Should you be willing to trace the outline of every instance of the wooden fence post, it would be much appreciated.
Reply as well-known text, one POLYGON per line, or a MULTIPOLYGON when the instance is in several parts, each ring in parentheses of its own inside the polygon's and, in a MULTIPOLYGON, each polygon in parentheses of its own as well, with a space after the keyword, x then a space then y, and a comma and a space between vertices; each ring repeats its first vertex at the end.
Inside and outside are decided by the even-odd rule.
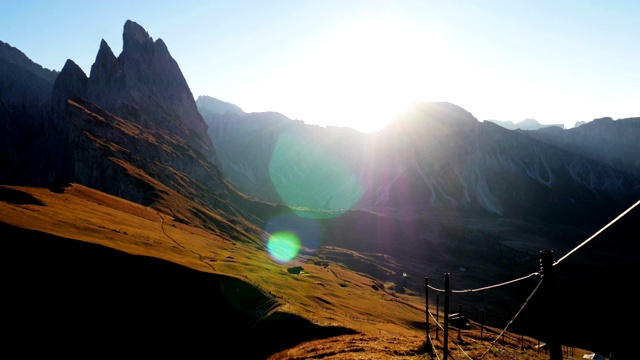
POLYGON ((556 290, 556 283, 555 274, 553 268, 553 251, 547 250, 540 251, 540 261, 542 277, 542 281, 541 288, 544 301, 544 307, 547 313, 544 317, 547 336, 547 347, 550 356, 550 360, 562 360, 562 351, 560 342, 558 338, 558 328, 556 322, 558 314, 555 296, 556 290))
POLYGON ((436 329, 435 338, 438 339, 439 339, 439 299, 439 293, 440 292, 436 293, 436 329))
POLYGON ((481 323, 481 331, 480 333, 481 341, 483 341, 483 336, 484 324, 485 310, 484 308, 482 312, 481 323))
MULTIPOLYGON (((458 340, 462 340, 461 335, 461 323, 459 323, 458 326, 458 340)), ((459 308, 458 315, 460 317, 462 317, 462 306, 463 305, 459 304, 459 308)))
POLYGON ((429 308, 429 303, 428 298, 429 300, 428 293, 428 277, 424 277, 425 287, 425 305, 426 313, 425 311, 426 332, 426 345, 431 346, 429 335, 429 313, 430 315, 429 308))
POLYGON ((449 319, 449 295, 450 291, 449 286, 449 273, 445 273, 445 289, 444 312, 444 335, 443 356, 443 360, 447 360, 449 351, 448 346, 448 341, 449 319))

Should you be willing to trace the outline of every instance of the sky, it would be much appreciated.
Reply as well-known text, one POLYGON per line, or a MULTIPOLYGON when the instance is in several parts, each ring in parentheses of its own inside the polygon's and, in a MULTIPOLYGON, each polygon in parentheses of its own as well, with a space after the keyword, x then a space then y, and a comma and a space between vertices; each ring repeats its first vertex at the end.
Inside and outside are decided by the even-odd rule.
POLYGON ((277 111, 289 118, 323 126, 348 126, 367 133, 381 129, 409 104, 418 101, 447 101, 462 107, 479 120, 521 121, 529 117, 543 124, 562 124, 569 129, 576 123, 609 116, 615 119, 640 116, 640 1, 606 0, 415 0, 309 0, 157 1, 139 0, 80 1, 72 0, 0 0, 0 40, 20 50, 33 61, 49 69, 60 71, 67 59, 71 59, 88 74, 103 38, 117 56, 122 50, 122 33, 125 22, 130 19, 142 26, 154 40, 162 39, 177 62, 195 98, 204 95, 235 104, 247 112, 277 111))

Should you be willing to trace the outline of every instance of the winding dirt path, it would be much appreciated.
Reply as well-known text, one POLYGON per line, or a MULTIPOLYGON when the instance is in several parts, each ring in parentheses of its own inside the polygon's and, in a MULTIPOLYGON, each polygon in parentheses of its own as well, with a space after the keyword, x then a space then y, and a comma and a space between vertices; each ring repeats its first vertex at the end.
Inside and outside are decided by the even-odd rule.
POLYGON ((161 220, 161 227, 162 231, 166 237, 179 247, 197 256, 201 262, 209 267, 214 271, 216 271, 215 267, 207 261, 205 259, 201 254, 190 249, 184 246, 177 241, 168 234, 167 233, 165 227, 165 220, 161 213, 156 210, 156 212, 160 218, 161 220))

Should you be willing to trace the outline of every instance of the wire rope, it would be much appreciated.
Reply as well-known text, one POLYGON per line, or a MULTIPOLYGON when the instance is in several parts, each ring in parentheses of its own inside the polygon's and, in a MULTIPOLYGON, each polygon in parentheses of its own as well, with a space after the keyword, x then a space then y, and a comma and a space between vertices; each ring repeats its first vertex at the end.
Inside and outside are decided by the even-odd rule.
MULTIPOLYGON (((480 288, 460 290, 450 290, 451 293, 462 293, 477 292, 486 290, 507 285, 529 278, 533 276, 539 275, 539 272, 535 272, 528 275, 501 283, 480 288)), ((444 292, 444 290, 429 286, 430 289, 441 292, 444 292)))
POLYGON ((440 360, 439 355, 438 357, 437 351, 434 344, 432 339, 430 335, 429 336, 429 341, 431 345, 432 350, 434 354, 435 355, 437 360, 440 360))
POLYGON ((628 213, 637 206, 640 205, 640 200, 637 202, 605 226, 599 230, 590 237, 558 260, 554 262, 553 266, 555 266, 572 254, 580 248, 589 242, 601 233, 628 213))
POLYGON ((537 292, 541 285, 543 280, 541 279, 518 311, 507 324, 505 327, 501 332, 491 344, 491 345, 487 350, 480 358, 482 359, 495 345, 495 344, 502 335, 506 332, 508 328, 522 311, 529 302, 535 293, 537 292))
POLYGON ((439 322, 434 318, 433 314, 429 311, 429 314, 434 321, 437 326, 441 329, 444 330, 443 326, 439 324, 439 322))
MULTIPOLYGON (((555 266, 592 240, 613 224, 618 221, 636 207, 640 204, 640 200, 623 212, 610 222, 591 236, 566 254, 552 264, 555 266)), ((535 272, 528 275, 518 278, 501 283, 496 284, 479 288, 472 289, 456 290, 450 290, 451 293, 462 293, 477 292, 495 288, 507 285, 535 276, 540 275, 540 272, 535 272)), ((444 289, 437 288, 430 285, 428 285, 428 288, 439 292, 444 292, 444 289)))

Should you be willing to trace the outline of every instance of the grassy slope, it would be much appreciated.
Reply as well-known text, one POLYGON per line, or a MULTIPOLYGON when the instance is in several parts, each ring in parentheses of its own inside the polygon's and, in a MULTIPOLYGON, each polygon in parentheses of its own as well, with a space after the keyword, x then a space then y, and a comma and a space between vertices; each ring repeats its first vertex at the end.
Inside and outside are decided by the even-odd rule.
MULTIPOLYGON (((158 208, 146 207, 78 185, 74 184, 60 191, 27 187, 0 187, 0 219, 9 225, 105 246, 131 254, 148 256, 169 261, 199 271, 241 278, 277 298, 277 313, 297 314, 316 324, 348 327, 362 334, 308 343, 274 356, 274 360, 315 357, 340 359, 347 358, 377 359, 396 358, 428 358, 421 349, 424 342, 424 297, 412 293, 400 294, 390 291, 388 287, 371 286, 378 281, 366 275, 349 270, 341 263, 331 263, 329 267, 314 265, 312 253, 303 250, 297 259, 287 264, 280 264, 272 260, 265 250, 262 239, 233 238, 226 232, 206 231, 177 220, 168 211, 170 199, 160 200, 158 208), (304 272, 299 275, 290 274, 287 269, 294 266, 303 266, 304 272), (357 352, 364 357, 353 357, 357 352)), ((517 356, 508 358, 534 359, 541 358, 537 352, 507 351, 517 356)), ((495 356, 488 358, 501 358, 502 352, 494 349, 495 356)), ((483 344, 476 353, 487 349, 483 344)), ((471 346, 472 342, 463 341, 466 347, 471 346)), ((450 336, 452 343, 456 341, 454 336, 450 336)))

